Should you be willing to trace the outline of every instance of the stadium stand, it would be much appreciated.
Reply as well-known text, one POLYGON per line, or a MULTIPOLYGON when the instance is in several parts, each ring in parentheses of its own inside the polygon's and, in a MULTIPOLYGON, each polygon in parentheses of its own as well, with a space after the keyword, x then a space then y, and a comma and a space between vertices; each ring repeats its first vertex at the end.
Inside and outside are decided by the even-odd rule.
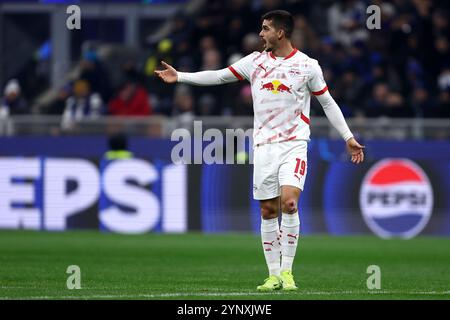
MULTIPOLYGON (((90 90, 100 95, 102 106, 100 116, 106 116, 130 114, 112 107, 127 86, 137 88, 148 101, 136 115, 152 117, 160 116, 168 121, 179 117, 185 122, 199 116, 252 116, 247 83, 243 82, 222 87, 199 87, 165 86, 154 75, 153 70, 160 68, 159 61, 163 59, 182 71, 191 71, 223 68, 254 50, 260 50, 259 34, 261 14, 275 8, 285 8, 295 15, 295 30, 292 37, 297 48, 320 61, 331 92, 346 117, 354 119, 355 123, 368 118, 385 119, 405 118, 420 119, 450 118, 450 48, 449 5, 448 1, 416 0, 374 1, 354 0, 330 1, 284 0, 264 0, 198 1, 176 1, 158 6, 168 8, 164 15, 148 17, 138 15, 137 34, 129 40, 130 23, 100 15, 83 21, 86 32, 75 31, 70 40, 70 65, 63 79, 56 84, 52 76, 54 62, 49 44, 52 40, 48 31, 50 22, 40 13, 35 14, 43 22, 35 32, 26 32, 20 27, 28 22, 25 14, 4 10, 0 22, 14 36, 19 36, 26 40, 22 47, 28 49, 29 55, 25 57, 22 48, 10 48, 11 34, 1 38, 1 79, 3 109, 7 106, 6 90, 12 78, 18 79, 26 106, 21 109, 37 115, 61 115, 68 106, 76 84, 82 79, 88 83, 90 90), (366 26, 366 7, 373 3, 381 8, 381 30, 368 30, 366 26), (20 62, 12 63, 14 54, 20 62)), ((312 116, 325 116, 318 103, 312 101, 312 116)), ((147 8, 151 5, 138 4, 136 8, 147 8)), ((0 4, 5 10, 8 4, 0 4)), ((118 4, 110 4, 111 9, 118 4)))

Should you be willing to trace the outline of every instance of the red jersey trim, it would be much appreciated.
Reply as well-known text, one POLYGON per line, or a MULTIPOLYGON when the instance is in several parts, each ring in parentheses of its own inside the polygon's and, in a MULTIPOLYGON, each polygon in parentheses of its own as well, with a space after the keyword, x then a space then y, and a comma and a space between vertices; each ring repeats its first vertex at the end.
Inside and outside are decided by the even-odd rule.
POLYGON ((290 141, 293 140, 297 138, 296 136, 292 136, 287 139, 282 142, 286 141, 290 141))
POLYGON ((245 79, 231 66, 228 67, 228 68, 234 75, 237 79, 241 81, 245 79))
MULTIPOLYGON (((291 50, 291 54, 290 52, 283 60, 286 60, 290 58, 295 55, 296 52, 297 54, 298 49, 294 48, 292 52, 291 50)), ((273 54, 272 52, 269 52, 270 57, 271 57, 276 60, 276 58, 273 54)))
POLYGON ((310 125, 310 119, 307 117, 302 113, 301 112, 300 117, 306 124, 310 125))
POLYGON ((316 96, 320 95, 324 93, 328 90, 328 88, 326 85, 322 90, 314 92, 311 93, 316 96))
POLYGON ((286 60, 290 58, 295 55, 298 50, 295 48, 294 49, 289 55, 284 58, 284 60, 286 60))

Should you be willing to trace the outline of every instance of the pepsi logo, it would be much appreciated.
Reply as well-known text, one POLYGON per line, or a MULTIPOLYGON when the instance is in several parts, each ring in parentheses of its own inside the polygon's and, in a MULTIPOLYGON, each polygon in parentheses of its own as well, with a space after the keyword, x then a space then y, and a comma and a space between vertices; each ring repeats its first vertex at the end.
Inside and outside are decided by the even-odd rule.
POLYGON ((368 172, 364 178, 360 192, 360 205, 363 217, 367 225, 375 234, 383 238, 390 238, 397 237, 409 239, 419 234, 429 221, 432 212, 433 204, 433 193, 431 185, 428 178, 423 170, 415 163, 408 159, 385 159, 376 163, 368 172))

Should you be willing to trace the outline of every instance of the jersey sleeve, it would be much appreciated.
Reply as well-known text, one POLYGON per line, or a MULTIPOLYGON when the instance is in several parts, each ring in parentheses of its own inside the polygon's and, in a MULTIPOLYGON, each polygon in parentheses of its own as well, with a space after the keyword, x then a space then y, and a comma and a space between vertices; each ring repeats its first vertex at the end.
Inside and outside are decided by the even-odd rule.
POLYGON ((254 57, 259 52, 254 52, 246 56, 230 66, 226 68, 220 70, 208 71, 204 71, 192 73, 184 72, 177 72, 178 77, 176 82, 186 83, 188 84, 201 86, 218 85, 232 82, 241 81, 245 79, 249 80, 253 63, 254 57))
POLYGON ((254 52, 244 57, 228 67, 228 68, 233 74, 237 79, 241 81, 245 79, 249 81, 250 81, 250 76, 254 58, 257 53, 258 55, 258 52, 254 52))
POLYGON ((313 60, 311 68, 311 72, 310 77, 308 82, 308 86, 312 94, 316 96, 319 96, 326 92, 328 89, 327 85, 324 79, 322 70, 320 66, 316 60, 313 60))
POLYGON ((183 83, 200 86, 207 86, 224 84, 238 81, 236 78, 228 68, 218 70, 211 70, 191 73, 187 72, 177 72, 177 82, 183 83))
POLYGON ((346 141, 353 137, 353 135, 346 122, 341 110, 328 91, 326 91, 316 97, 321 105, 324 111, 326 116, 344 140, 346 141))

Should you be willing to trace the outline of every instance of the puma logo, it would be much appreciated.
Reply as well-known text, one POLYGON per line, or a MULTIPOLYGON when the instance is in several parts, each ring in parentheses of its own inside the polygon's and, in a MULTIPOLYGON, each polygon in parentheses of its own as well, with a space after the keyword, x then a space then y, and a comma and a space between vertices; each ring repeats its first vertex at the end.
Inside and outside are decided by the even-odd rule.
POLYGON ((267 71, 267 69, 261 64, 259 64, 258 67, 262 68, 266 73, 267 71))
POLYGON ((267 244, 273 246, 273 244, 275 241, 275 240, 271 242, 263 242, 263 244, 267 244))
POLYGON ((298 235, 299 234, 287 234, 288 237, 293 237, 291 238, 297 239, 298 235))

